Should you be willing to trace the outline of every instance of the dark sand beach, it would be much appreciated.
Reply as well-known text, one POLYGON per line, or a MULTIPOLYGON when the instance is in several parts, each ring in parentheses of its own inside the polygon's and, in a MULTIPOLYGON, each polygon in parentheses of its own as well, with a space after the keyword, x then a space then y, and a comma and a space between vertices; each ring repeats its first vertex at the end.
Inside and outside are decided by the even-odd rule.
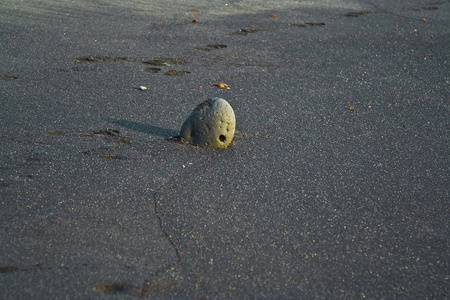
POLYGON ((59 1, 5 0, 0 6, 0 299, 447 299, 449 295, 449 147, 450 1, 360 1, 352 0, 330 1, 59 1), (229 101, 236 115, 236 135, 229 148, 215 151, 169 140, 177 135, 184 120, 199 103, 215 96, 229 101), (231 89, 221 89, 213 83, 226 83, 231 89))

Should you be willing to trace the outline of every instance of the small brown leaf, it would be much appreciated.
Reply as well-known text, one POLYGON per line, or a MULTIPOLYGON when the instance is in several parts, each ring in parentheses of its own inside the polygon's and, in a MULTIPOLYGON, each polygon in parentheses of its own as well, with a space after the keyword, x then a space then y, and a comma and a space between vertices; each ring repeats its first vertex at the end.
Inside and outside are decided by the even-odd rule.
POLYGON ((225 89, 229 90, 230 88, 227 84, 221 83, 210 83, 211 86, 216 86, 220 88, 221 89, 225 89))

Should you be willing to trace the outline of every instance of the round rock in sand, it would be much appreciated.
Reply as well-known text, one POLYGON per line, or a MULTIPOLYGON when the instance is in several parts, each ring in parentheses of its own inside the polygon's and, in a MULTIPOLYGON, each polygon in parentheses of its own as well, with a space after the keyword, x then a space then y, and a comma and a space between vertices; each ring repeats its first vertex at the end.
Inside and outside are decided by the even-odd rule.
POLYGON ((196 109, 192 112, 183 124, 180 133, 181 138, 192 144, 204 147, 215 148, 227 148, 233 139, 235 130, 235 117, 234 112, 231 106, 226 100, 219 98, 213 98, 205 101, 198 105, 196 109))

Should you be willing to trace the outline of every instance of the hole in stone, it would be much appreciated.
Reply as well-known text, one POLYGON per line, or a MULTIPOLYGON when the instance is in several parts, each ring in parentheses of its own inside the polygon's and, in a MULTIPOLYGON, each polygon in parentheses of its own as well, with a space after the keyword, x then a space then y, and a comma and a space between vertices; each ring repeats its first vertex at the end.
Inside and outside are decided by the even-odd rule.
POLYGON ((226 138, 224 135, 220 135, 219 138, 219 139, 221 142, 225 142, 226 138))

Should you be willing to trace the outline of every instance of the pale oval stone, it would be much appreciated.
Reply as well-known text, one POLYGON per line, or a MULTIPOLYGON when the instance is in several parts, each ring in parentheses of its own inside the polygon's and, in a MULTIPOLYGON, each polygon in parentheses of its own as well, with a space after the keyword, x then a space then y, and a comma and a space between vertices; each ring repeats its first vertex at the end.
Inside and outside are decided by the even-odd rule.
POLYGON ((226 100, 219 98, 213 98, 205 101, 198 105, 185 121, 182 126, 180 132, 181 138, 192 144, 204 147, 215 148, 227 148, 233 139, 235 131, 235 115, 231 106, 226 100))

